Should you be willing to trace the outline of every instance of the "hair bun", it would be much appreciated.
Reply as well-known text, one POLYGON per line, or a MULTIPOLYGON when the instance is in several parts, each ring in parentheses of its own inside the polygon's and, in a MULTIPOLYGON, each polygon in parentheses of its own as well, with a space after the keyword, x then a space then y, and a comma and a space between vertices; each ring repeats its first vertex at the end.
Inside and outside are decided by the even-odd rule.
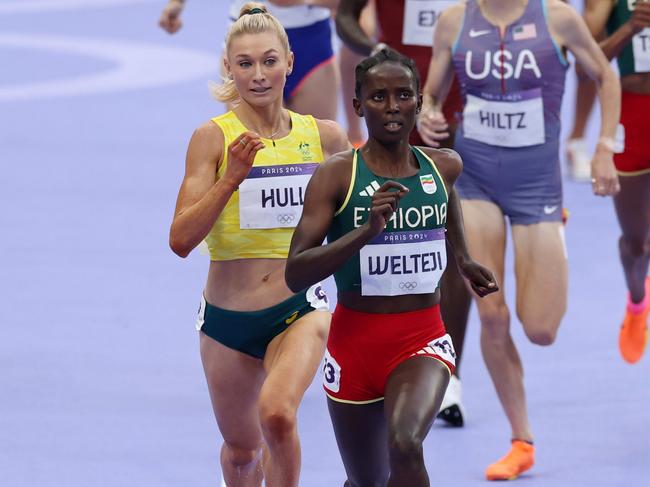
POLYGON ((264 4, 256 2, 248 2, 241 8, 240 13, 240 18, 245 15, 264 14, 268 14, 268 10, 264 4))

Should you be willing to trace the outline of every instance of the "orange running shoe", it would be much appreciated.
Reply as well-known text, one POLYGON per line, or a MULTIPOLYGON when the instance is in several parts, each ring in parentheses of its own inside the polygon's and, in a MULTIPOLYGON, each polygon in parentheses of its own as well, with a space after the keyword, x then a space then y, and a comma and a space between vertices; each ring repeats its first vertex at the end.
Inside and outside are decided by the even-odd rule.
POLYGON ((534 464, 534 445, 520 440, 513 440, 511 448, 507 455, 502 458, 488 467, 486 471, 486 479, 491 481, 496 480, 514 480, 522 473, 530 469, 534 464))
POLYGON ((626 362, 633 364, 640 360, 645 350, 648 340, 648 317, 650 310, 650 277, 646 279, 646 286, 645 307, 639 312, 634 313, 630 309, 628 305, 623 323, 620 330, 619 339, 619 348, 621 355, 626 362))
POLYGON ((565 227, 567 224, 569 219, 570 213, 568 209, 569 208, 563 207, 562 212, 562 223, 565 227))

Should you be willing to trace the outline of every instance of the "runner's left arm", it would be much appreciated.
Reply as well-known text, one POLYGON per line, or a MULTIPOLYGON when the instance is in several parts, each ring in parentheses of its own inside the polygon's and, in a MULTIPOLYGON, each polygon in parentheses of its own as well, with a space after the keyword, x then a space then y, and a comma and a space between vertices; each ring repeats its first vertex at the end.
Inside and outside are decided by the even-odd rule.
POLYGON ((601 110, 601 124, 600 137, 592 163, 592 176, 594 193, 601 196, 615 195, 620 189, 617 175, 613 162, 613 152, 614 138, 620 115, 620 104, 621 92, 619 82, 607 59, 589 31, 584 21, 573 8, 561 2, 557 1, 549 4, 549 25, 551 29, 551 34, 558 37, 562 45, 572 52, 576 59, 581 65, 586 75, 596 82, 601 110))
POLYGON ((462 161, 460 157, 455 151, 448 149, 441 149, 437 150, 428 148, 424 150, 434 160, 445 182, 448 194, 446 232, 446 238, 452 248, 456 262, 462 275, 468 280, 473 290, 478 296, 483 297, 488 294, 498 291, 499 287, 491 271, 472 260, 469 253, 464 232, 464 226, 460 200, 454 186, 456 180, 462 171, 462 161))
POLYGON ((372 40, 362 28, 360 19, 362 10, 367 4, 369 0, 343 0, 338 7, 335 18, 337 34, 348 48, 358 54, 365 56, 369 56, 375 47, 377 43, 372 40))

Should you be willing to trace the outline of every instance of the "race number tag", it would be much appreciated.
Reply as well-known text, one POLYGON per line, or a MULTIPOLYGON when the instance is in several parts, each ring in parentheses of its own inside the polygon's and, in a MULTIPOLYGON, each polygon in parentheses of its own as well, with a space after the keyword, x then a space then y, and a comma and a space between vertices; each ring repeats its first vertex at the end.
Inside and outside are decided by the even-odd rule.
POLYGON ((197 320, 195 324, 195 328, 198 332, 199 331, 201 330, 205 322, 205 314, 207 303, 204 296, 202 296, 198 312, 197 320))
POLYGON ((394 232, 389 233, 383 232, 360 250, 361 294, 365 296, 391 296, 413 294, 423 294, 435 292, 446 265, 446 253, 444 229, 394 232))
POLYGON ((646 28, 632 37, 632 42, 635 67, 634 68, 636 73, 650 72, 650 28, 646 28))
POLYGON ((543 144, 545 140, 544 114, 541 87, 529 90, 506 95, 481 93, 480 95, 468 94, 466 106, 463 115, 463 132, 465 137, 496 146, 516 148, 543 144))
POLYGON ((307 289, 306 294, 306 298, 311 307, 319 311, 329 311, 329 301, 327 295, 324 290, 322 284, 319 282, 307 289))
POLYGON ((326 349, 323 361, 322 371, 323 373, 323 383, 324 387, 333 392, 339 392, 341 376, 341 368, 334 358, 330 355, 329 350, 326 349))
POLYGON ((301 215, 304 202, 305 189, 311 176, 318 166, 317 162, 316 163, 292 164, 272 166, 261 166, 253 167, 247 177, 239 186, 239 207, 240 229, 292 228, 296 226, 301 215))
POLYGON ((454 348, 452 340, 449 334, 445 334, 444 336, 436 338, 427 344, 428 345, 412 355, 435 355, 441 358, 450 364, 455 365, 457 355, 454 348))
POLYGON ((405 45, 411 45, 431 47, 432 46, 434 30, 437 20, 442 11, 456 3, 455 1, 445 0, 406 0, 405 5, 402 42, 405 45))

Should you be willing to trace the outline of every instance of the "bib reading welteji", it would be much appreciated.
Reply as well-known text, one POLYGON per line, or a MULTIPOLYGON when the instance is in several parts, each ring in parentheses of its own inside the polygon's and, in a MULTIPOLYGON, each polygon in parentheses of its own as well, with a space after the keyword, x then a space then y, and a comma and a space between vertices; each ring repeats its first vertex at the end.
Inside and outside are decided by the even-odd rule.
POLYGON ((336 213, 328 235, 328 241, 332 242, 367 222, 373 194, 388 180, 395 180, 410 190, 399 202, 398 208, 387 224, 383 232, 363 247, 360 252, 348 260, 334 275, 338 292, 357 291, 364 296, 393 296, 411 294, 426 294, 435 292, 446 265, 445 229, 447 216, 448 198, 446 187, 434 162, 419 149, 411 147, 419 166, 418 174, 407 178, 385 178, 372 173, 366 164, 359 150, 354 152, 351 181, 345 201, 336 213))

